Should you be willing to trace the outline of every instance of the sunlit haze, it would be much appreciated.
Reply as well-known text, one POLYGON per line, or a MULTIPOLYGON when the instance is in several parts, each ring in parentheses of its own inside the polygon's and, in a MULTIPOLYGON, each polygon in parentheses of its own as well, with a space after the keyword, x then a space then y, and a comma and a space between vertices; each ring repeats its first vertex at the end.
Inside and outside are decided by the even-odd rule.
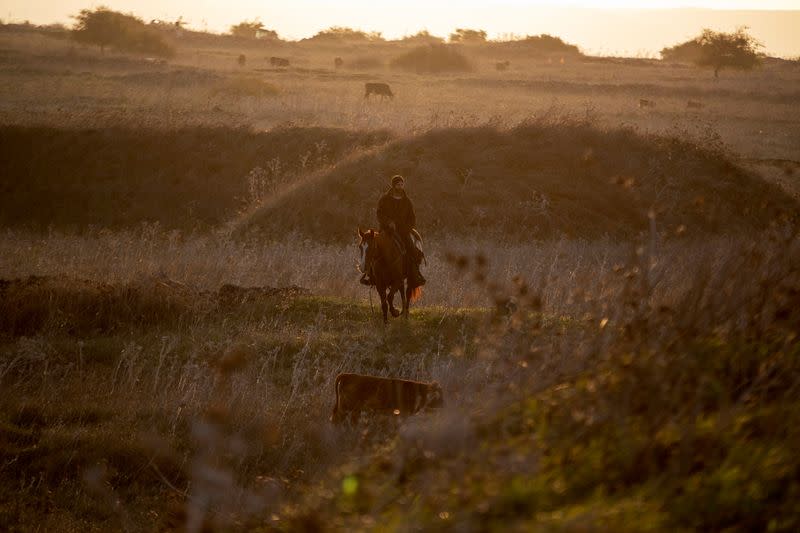
POLYGON ((732 1, 710 0, 651 1, 647 2, 622 0, 556 2, 529 0, 507 0, 491 3, 474 1, 410 0, 400 3, 392 1, 342 0, 335 2, 315 0, 298 0, 291 2, 261 2, 254 0, 239 0, 221 2, 178 0, 166 3, 153 0, 113 0, 93 3, 82 0, 11 0, 4 3, 0 16, 4 22, 29 21, 36 24, 61 23, 71 25, 71 17, 82 9, 104 4, 115 10, 131 13, 146 20, 159 19, 174 20, 181 16, 194 29, 224 33, 232 24, 257 18, 285 39, 302 39, 330 26, 346 26, 367 31, 379 31, 387 38, 396 38, 425 29, 436 35, 446 36, 457 27, 483 29, 494 39, 520 35, 548 33, 578 45, 585 53, 605 55, 654 56, 662 48, 693 36, 706 26, 721 31, 731 31, 740 26, 748 26, 770 55, 792 57, 800 56, 800 0, 732 1))

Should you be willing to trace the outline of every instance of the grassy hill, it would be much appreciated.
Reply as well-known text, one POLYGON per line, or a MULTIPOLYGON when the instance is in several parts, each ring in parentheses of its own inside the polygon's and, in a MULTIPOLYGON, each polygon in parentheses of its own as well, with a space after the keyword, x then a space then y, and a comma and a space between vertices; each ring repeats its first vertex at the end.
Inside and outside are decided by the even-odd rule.
POLYGON ((676 231, 697 235, 763 229, 774 221, 798 212, 796 203, 777 187, 740 168, 718 147, 684 139, 643 135, 629 129, 605 130, 577 121, 562 119, 505 129, 486 127, 441 129, 391 142, 387 131, 357 132, 332 128, 278 128, 265 132, 220 128, 80 130, 14 126, 0 127, 0 224, 5 227, 80 230, 90 227, 121 229, 156 221, 165 229, 195 230, 218 227, 248 212, 235 223, 240 234, 257 233, 271 238, 291 231, 324 242, 348 242, 356 227, 375 225, 374 207, 390 176, 399 172, 407 177, 407 189, 416 206, 420 229, 428 236, 474 236, 478 234, 510 240, 548 239, 560 236, 591 239, 607 236, 628 240, 649 229, 648 213, 654 212, 657 231, 668 234, 676 231))
POLYGON ((356 149, 386 143, 387 132, 355 132, 332 128, 277 128, 267 132, 256 132, 246 129, 199 127, 179 129, 142 129, 125 127, 81 130, 44 127, 1 126, 0 135, 0 227, 83 230, 89 226, 117 229, 137 226, 144 222, 159 222, 163 228, 187 230, 215 227, 234 218, 238 212, 277 187, 293 180, 297 175, 331 163, 356 149))
POLYGON ((415 137, 401 139, 357 159, 345 161, 326 173, 271 200, 240 223, 240 232, 262 232, 269 235, 292 230, 321 241, 348 241, 357 227, 375 225, 374 208, 379 196, 387 189, 389 177, 397 172, 407 177, 407 191, 415 204, 419 228, 427 235, 473 236, 480 233, 515 240, 544 239, 561 236, 592 239, 604 236, 626 239, 649 229, 648 213, 654 213, 657 231, 697 234, 734 232, 767 227, 772 221, 796 212, 797 206, 785 193, 734 164, 718 146, 678 138, 643 135, 631 129, 603 130, 577 120, 539 121, 507 130, 488 127, 440 129, 415 137), (313 214, 304 208, 313 204, 313 214))

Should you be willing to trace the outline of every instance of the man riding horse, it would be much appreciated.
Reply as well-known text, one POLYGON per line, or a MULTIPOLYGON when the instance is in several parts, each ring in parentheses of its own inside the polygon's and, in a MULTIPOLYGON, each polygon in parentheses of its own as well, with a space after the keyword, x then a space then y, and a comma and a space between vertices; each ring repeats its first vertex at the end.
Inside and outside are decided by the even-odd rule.
MULTIPOLYGON (((413 288, 424 285, 426 281, 419 269, 419 265, 422 259, 422 253, 416 246, 412 238, 412 232, 415 228, 416 222, 414 208, 404 189, 404 178, 398 174, 391 178, 391 187, 379 200, 377 208, 377 215, 380 231, 392 236, 399 246, 404 257, 409 286, 413 288)), ((367 268, 360 280, 362 284, 374 286, 375 282, 368 276, 371 269, 367 268)))

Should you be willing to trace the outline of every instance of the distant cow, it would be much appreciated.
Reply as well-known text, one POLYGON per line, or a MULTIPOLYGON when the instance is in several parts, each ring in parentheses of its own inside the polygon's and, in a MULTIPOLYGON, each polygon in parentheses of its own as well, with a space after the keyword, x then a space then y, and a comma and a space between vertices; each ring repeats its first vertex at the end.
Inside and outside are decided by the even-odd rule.
POLYGON ((380 95, 382 100, 385 97, 393 98, 394 95, 390 87, 387 83, 378 82, 374 83, 369 83, 365 83, 365 93, 364 98, 366 98, 373 94, 380 95))
POLYGON ((687 102, 687 108, 700 109, 704 107, 703 103, 696 101, 690 100, 688 101, 687 102))
POLYGON ((510 61, 506 60, 504 61, 495 63, 495 67, 497 71, 505 71, 509 68, 510 64, 510 61))
POLYGON ((347 417, 353 425, 358 421, 361 411, 366 410, 404 416, 408 416, 429 408, 438 408, 443 406, 443 396, 441 388, 437 382, 430 383, 345 373, 338 375, 335 382, 336 401, 331 416, 331 421, 337 424, 347 417))
POLYGON ((652 108, 656 107, 656 103, 653 101, 645 99, 639 99, 638 106, 640 109, 643 108, 652 108))
POLYGON ((271 66, 276 67, 288 67, 290 64, 289 60, 285 58, 283 58, 272 56, 274 57, 270 57, 270 62, 271 66))
POLYGON ((338 69, 342 67, 344 63, 342 58, 341 57, 337 57, 334 59, 334 63, 335 69, 338 69))

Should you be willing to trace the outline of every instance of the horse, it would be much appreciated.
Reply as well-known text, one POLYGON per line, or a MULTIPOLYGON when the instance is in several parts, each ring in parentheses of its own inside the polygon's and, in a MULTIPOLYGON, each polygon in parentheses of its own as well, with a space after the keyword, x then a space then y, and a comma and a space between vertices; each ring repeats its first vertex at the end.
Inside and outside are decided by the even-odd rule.
POLYGON ((417 300, 423 291, 421 286, 413 287, 406 284, 408 269, 400 244, 388 234, 371 229, 364 231, 358 228, 359 241, 358 246, 364 270, 368 273, 374 282, 380 298, 384 324, 388 323, 388 311, 394 317, 402 316, 407 319, 409 314, 409 303, 417 300), (402 310, 398 311, 394 306, 394 295, 397 291, 401 294, 402 310))

